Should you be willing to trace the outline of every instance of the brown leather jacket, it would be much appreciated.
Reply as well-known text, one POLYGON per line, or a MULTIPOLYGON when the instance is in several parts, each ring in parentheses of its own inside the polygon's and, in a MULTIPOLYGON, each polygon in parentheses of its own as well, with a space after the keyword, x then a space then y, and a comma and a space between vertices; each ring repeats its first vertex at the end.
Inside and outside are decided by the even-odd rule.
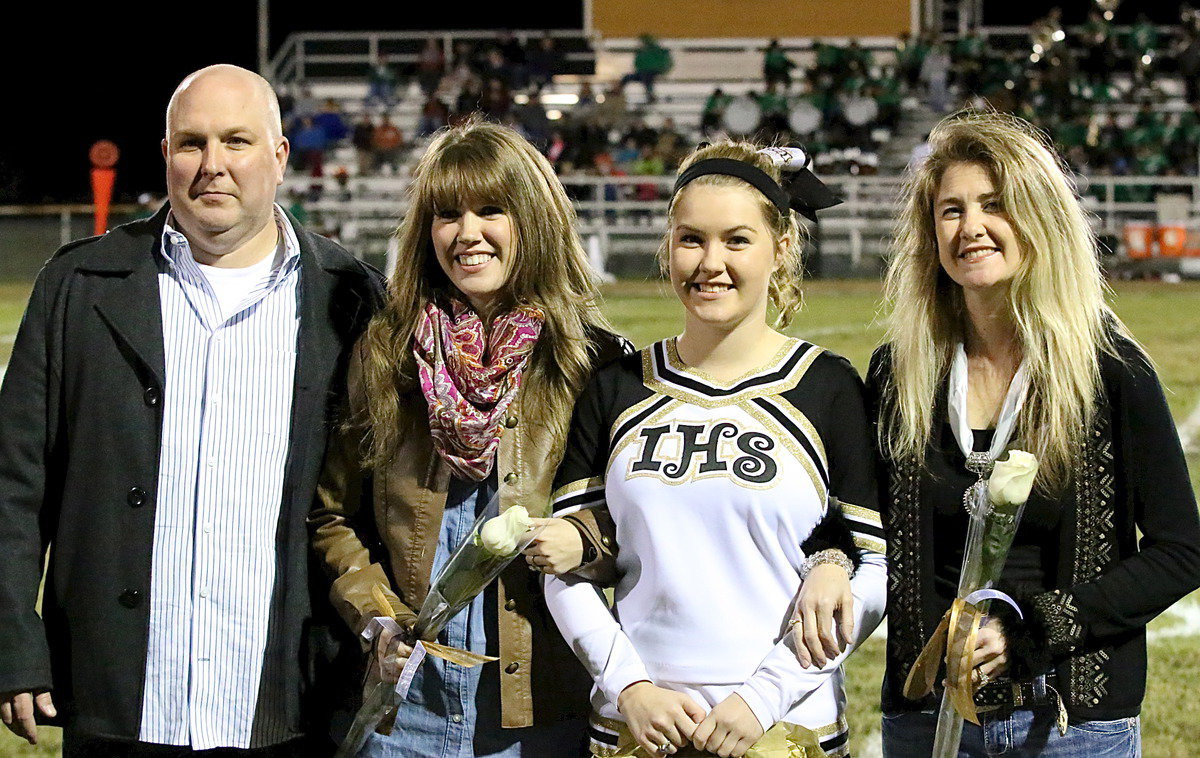
MULTIPOLYGON (((405 426, 409 428, 391 461, 381 469, 366 472, 360 467, 357 436, 338 430, 331 438, 317 495, 318 501, 308 520, 315 550, 333 580, 330 600, 354 631, 360 632, 378 611, 371 595, 372 586, 383 585, 399 621, 413 621, 429 589, 433 562, 450 480, 450 470, 433 448, 424 399, 418 390, 401 398, 405 426)), ((539 575, 530 572, 520 558, 503 572, 497 586, 502 725, 511 729, 587 715, 591 680, 561 637, 545 605, 539 575)), ((519 393, 505 416, 496 460, 501 512, 514 504, 524 505, 534 517, 548 515, 552 484, 562 445, 547 429, 538 427, 522 415, 523 393, 519 393)), ((589 544, 596 548, 601 563, 612 558, 609 542, 589 512, 574 520, 589 544)), ((626 352, 628 342, 605 332, 593 339, 597 367, 626 352)), ((351 358, 348 377, 350 413, 362 408, 361 343, 351 358)))

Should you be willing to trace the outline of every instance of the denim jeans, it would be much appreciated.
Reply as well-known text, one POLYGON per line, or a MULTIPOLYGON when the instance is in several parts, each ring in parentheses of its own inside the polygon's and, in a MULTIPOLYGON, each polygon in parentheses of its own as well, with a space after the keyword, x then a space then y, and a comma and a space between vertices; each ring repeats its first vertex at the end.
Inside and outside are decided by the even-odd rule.
MULTIPOLYGON (((1003 710, 980 714, 981 726, 965 722, 959 753, 959 758, 983 758, 993 756, 1056 758, 1135 758, 1141 755, 1140 727, 1138 717, 1106 721, 1079 722, 1070 724, 1065 735, 1061 735, 1055 722, 1055 707, 1049 704, 1028 709, 1003 710)), ((884 714, 882 736, 884 758, 929 758, 933 747, 937 718, 935 711, 884 714)))
MULTIPOLYGON (((467 669, 428 655, 417 671, 405 702, 398 709, 395 725, 390 736, 373 733, 358 755, 373 758, 549 758, 581 756, 585 740, 586 721, 582 719, 543 726, 504 730, 500 722, 500 686, 498 666, 495 662, 467 669)), ((454 478, 451 482, 432 569, 434 576, 447 563, 453 550, 467 538, 478 514, 482 512, 497 487, 495 472, 481 484, 454 478)), ((491 655, 498 655, 497 598, 493 584, 447 624, 437 640, 443 644, 491 655)))

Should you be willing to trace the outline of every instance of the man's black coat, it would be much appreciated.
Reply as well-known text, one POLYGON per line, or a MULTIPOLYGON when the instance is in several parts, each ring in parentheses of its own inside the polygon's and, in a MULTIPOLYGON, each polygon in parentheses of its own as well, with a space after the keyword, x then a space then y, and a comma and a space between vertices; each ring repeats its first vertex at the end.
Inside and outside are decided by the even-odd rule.
MULTIPOLYGON (((167 207, 156 216, 62 248, 39 274, 16 340, 0 396, 0 692, 51 689, 61 725, 79 734, 134 738, 138 737, 148 638, 151 553, 165 381, 164 349, 157 277, 163 263, 159 251, 167 207), (50 555, 41 619, 34 610, 46 547, 50 555)), ((300 318, 289 452, 277 538, 276 574, 266 652, 250 747, 277 743, 300 735, 311 682, 313 610, 325 602, 316 575, 310 583, 306 519, 325 447, 328 423, 342 384, 347 353, 382 299, 382 277, 332 242, 303 230, 292 220, 300 246, 300 318)))

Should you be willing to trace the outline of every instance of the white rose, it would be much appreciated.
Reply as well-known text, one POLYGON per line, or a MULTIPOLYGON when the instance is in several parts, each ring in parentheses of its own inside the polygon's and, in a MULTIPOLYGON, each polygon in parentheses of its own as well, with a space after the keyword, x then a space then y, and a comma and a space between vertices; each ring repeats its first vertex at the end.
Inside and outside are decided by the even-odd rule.
POLYGON ((1038 468, 1038 462, 1035 456, 1027 452, 1013 449, 1009 451, 1007 459, 997 461, 987 483, 989 499, 997 506, 1015 506, 1025 503, 1029 496, 1038 468))
POLYGON ((479 542, 484 549, 497 556, 509 556, 517 553, 517 541, 531 527, 531 519, 526 509, 518 505, 509 508, 504 513, 485 522, 479 532, 479 542))

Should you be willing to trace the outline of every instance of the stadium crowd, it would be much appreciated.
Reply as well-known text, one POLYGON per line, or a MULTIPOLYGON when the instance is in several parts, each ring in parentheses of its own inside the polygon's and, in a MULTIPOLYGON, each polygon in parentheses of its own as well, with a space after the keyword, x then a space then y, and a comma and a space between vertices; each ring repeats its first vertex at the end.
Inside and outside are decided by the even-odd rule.
MULTIPOLYGON (((674 67, 670 50, 649 35, 642 35, 629 74, 606 83, 580 77, 572 107, 547 106, 542 99, 565 68, 565 54, 552 34, 521 40, 506 31, 489 40, 456 40, 448 57, 439 41, 430 38, 413 63, 403 70, 380 57, 371 65, 363 106, 353 118, 335 101, 318 102, 304 84, 280 96, 297 171, 323 177, 331 150, 352 146, 354 159, 340 161, 330 170, 348 199, 350 176, 401 174, 414 149, 440 128, 461 122, 474 112, 515 129, 540 148, 563 179, 594 176, 659 176, 674 172, 692 144, 722 132, 740 131, 766 142, 800 141, 821 158, 824 171, 866 175, 877 171, 881 146, 897 131, 905 102, 921 101, 936 115, 964 105, 985 105, 1021 116, 1051 134, 1069 165, 1082 177, 1196 175, 1200 140, 1200 13, 1184 4, 1178 26, 1168 33, 1141 17, 1130 27, 1117 27, 1097 9, 1082 27, 1066 28, 1056 7, 1022 36, 989 36, 976 30, 946 43, 932 35, 899 37, 894 52, 817 39, 807 51, 790 49, 774 39, 749 55, 761 55, 762 83, 740 95, 717 86, 703 103, 698 130, 679 125, 659 107, 654 83, 674 67), (420 98, 419 117, 408 133, 395 122, 395 107, 405 98, 420 98)), ((610 199, 659 200, 665 188, 647 184, 611 188, 610 199)), ((1153 188, 1118 185, 1114 200, 1152 201, 1153 188)), ((319 199, 324 191, 315 182, 308 198, 319 199)))

